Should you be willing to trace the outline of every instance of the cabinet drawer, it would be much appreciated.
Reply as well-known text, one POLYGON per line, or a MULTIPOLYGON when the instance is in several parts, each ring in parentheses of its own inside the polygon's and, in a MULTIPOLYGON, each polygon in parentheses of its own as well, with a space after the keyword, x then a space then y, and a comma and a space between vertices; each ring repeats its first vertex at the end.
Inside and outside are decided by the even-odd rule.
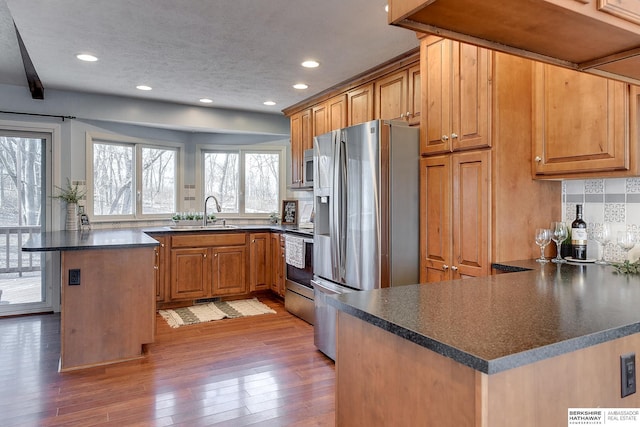
POLYGON ((187 247, 200 247, 221 246, 246 245, 246 233, 233 233, 229 234, 215 233, 208 234, 202 233, 195 234, 172 236, 171 242, 172 248, 187 247))

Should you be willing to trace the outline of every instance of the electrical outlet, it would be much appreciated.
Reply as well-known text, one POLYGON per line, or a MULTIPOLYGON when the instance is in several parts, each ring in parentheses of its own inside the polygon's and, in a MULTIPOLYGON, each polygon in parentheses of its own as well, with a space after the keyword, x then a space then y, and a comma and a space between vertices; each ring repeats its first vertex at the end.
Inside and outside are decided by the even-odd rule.
POLYGON ((80 269, 69 269, 68 274, 68 285, 80 285, 80 279, 81 275, 80 273, 80 269))
POLYGON ((627 396, 636 392, 636 378, 635 357, 635 353, 628 353, 620 356, 621 378, 621 397, 623 398, 627 396))

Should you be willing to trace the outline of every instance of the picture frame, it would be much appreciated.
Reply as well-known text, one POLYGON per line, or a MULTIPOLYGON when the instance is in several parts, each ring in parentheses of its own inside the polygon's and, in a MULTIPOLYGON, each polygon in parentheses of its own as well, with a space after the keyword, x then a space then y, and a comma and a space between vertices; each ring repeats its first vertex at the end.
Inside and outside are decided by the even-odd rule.
POLYGON ((282 216, 281 225, 293 225, 297 224, 298 216, 298 200, 282 200, 282 216))

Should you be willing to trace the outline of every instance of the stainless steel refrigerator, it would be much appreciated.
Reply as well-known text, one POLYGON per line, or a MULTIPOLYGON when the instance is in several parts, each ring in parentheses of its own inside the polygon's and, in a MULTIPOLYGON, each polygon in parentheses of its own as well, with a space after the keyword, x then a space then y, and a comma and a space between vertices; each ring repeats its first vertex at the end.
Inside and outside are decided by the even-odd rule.
POLYGON ((314 137, 314 206, 315 212, 314 253, 315 335, 315 344, 326 355, 335 360, 335 311, 326 302, 327 295, 419 282, 419 130, 401 121, 384 121, 376 120, 314 137))

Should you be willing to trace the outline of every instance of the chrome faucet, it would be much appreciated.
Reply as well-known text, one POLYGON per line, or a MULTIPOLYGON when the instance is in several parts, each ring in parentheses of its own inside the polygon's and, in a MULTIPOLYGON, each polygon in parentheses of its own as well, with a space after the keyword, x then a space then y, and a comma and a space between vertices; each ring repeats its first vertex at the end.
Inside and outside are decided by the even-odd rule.
POLYGON ((204 203, 204 211, 203 222, 203 226, 206 226, 208 221, 207 207, 207 203, 212 197, 214 201, 216 206, 217 212, 221 212, 221 207, 216 197, 212 195, 211 195, 207 197, 206 196, 204 203))

